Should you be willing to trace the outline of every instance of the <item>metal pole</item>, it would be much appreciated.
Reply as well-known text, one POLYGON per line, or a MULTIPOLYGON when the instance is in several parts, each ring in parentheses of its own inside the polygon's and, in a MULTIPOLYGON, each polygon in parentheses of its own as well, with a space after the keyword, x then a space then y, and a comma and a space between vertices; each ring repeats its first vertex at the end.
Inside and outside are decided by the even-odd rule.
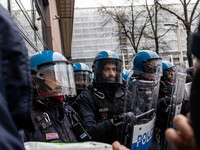
POLYGON ((35 18, 36 14, 35 9, 35 4, 34 0, 32 0, 31 6, 32 8, 32 18, 34 25, 34 30, 33 28, 34 34, 34 38, 36 45, 37 48, 38 46, 37 42, 37 38, 36 31, 37 33, 36 28, 36 16, 35 18))
POLYGON ((123 65, 123 69, 127 69, 125 67, 125 64, 124 53, 122 52, 123 65))
POLYGON ((178 43, 179 57, 179 62, 182 63, 183 61, 183 57, 182 48, 181 37, 180 28, 180 24, 178 20, 177 23, 177 39, 178 43))
POLYGON ((171 53, 170 57, 172 65, 174 65, 173 56, 171 53))

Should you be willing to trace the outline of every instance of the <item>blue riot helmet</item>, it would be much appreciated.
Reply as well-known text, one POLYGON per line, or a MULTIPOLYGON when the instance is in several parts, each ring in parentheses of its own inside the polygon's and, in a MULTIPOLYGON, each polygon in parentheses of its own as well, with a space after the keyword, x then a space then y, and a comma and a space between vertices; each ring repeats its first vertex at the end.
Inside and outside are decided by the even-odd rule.
POLYGON ((134 59, 133 64, 133 70, 135 70, 141 72, 149 73, 162 72, 161 68, 162 64, 162 59, 157 55, 158 54, 154 52, 149 50, 143 50, 145 51, 141 51, 137 53, 134 59))
POLYGON ((170 63, 172 62, 166 61, 162 61, 162 65, 163 75, 163 80, 168 82, 171 83, 173 82, 173 75, 175 71, 175 66, 170 63))
POLYGON ((122 62, 118 55, 115 52, 108 50, 104 51, 102 51, 97 54, 94 60, 93 67, 94 74, 94 78, 93 82, 96 83, 117 83, 122 84, 122 62))
POLYGON ((122 77, 125 82, 127 81, 127 78, 130 72, 130 70, 124 69, 123 68, 122 77))
POLYGON ((92 73, 89 67, 90 66, 85 65, 87 64, 81 63, 77 63, 73 65, 74 70, 75 78, 76 87, 77 91, 87 90, 88 86, 91 85, 92 79, 92 73))
POLYGON ((57 52, 46 50, 47 51, 42 51, 35 54, 35 55, 31 56, 30 60, 31 70, 33 81, 37 90, 38 95, 44 97, 50 97, 66 95, 69 96, 75 96, 76 94, 74 75, 72 63, 69 62, 64 56, 57 52))
POLYGON ((170 64, 172 63, 168 61, 162 61, 162 65, 163 73, 165 73, 163 72, 169 69, 173 69, 172 68, 174 69, 174 65, 170 64))
POLYGON ((186 70, 187 74, 189 74, 191 77, 192 79, 194 72, 194 67, 191 67, 186 70))

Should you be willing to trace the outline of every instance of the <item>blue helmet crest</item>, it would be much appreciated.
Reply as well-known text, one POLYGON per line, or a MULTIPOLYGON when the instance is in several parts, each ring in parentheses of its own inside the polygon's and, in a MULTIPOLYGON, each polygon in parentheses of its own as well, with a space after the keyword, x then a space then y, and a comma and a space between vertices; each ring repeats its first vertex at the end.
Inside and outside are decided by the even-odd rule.
POLYGON ((104 50, 106 51, 102 51, 97 54, 94 60, 94 62, 101 59, 111 58, 112 59, 120 59, 118 55, 114 52, 109 50, 104 50))
POLYGON ((143 50, 145 51, 141 51, 137 53, 134 59, 133 64, 133 69, 141 72, 144 72, 143 67, 143 62, 148 60, 149 59, 159 58, 159 56, 153 51, 147 50, 143 50))
POLYGON ((175 67, 170 63, 172 62, 166 61, 162 61, 162 65, 163 73, 165 69, 169 69, 175 67))
POLYGON ((30 65, 32 70, 33 69, 39 65, 50 62, 56 62, 54 61, 60 62, 58 61, 63 62, 67 62, 67 59, 61 54, 57 52, 48 50, 44 50, 46 51, 42 51, 35 54, 36 55, 31 56, 30 61, 30 65))
POLYGON ((74 72, 75 71, 87 71, 91 72, 91 71, 88 65, 87 65, 83 63, 77 63, 73 65, 74 72))

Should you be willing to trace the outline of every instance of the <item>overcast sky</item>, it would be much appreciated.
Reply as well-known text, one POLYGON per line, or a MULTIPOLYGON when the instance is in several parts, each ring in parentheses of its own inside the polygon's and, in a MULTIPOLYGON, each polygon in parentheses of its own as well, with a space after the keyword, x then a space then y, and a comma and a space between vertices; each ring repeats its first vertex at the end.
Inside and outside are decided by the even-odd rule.
MULTIPOLYGON (((102 5, 105 6, 112 6, 110 5, 119 6, 123 6, 124 4, 124 6, 128 4, 124 2, 128 0, 75 0, 75 7, 83 8, 90 7, 101 7, 102 5)), ((180 3, 180 0, 159 0, 160 2, 165 3, 180 3)), ((149 4, 150 3, 154 0, 148 0, 149 4)), ((143 0, 139 0, 140 3, 143 0)), ((194 2, 197 0, 191 0, 194 2)), ((185 0, 187 1, 189 0, 185 0)))
MULTIPOLYGON (((92 7, 111 6, 124 6, 128 5, 127 0, 75 0, 75 7, 83 8, 92 7)), ((31 4, 30 0, 21 0, 22 3, 26 8, 28 11, 31 7, 30 3, 31 4)), ((158 0, 162 3, 180 3, 180 0, 158 0)), ((0 0, 0 3, 4 5, 6 8, 7 6, 7 0, 0 0)), ((17 6, 15 1, 13 0, 13 9, 18 9, 18 6, 17 6)), ((148 3, 150 3, 155 0, 148 0, 148 3)), ((145 0, 138 0, 141 4, 141 2, 145 0)), ((194 2, 197 0, 191 0, 194 2)), ((138 1, 136 0, 134 0, 136 1, 138 1)), ((189 0, 185 0, 187 1, 189 0)))

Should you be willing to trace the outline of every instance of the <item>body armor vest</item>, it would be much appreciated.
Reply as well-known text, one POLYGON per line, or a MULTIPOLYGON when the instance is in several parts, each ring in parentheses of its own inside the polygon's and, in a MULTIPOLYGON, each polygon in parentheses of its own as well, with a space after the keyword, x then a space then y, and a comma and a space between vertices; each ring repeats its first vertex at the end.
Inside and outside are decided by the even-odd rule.
POLYGON ((29 141, 53 142, 56 143, 73 143, 79 141, 87 141, 92 139, 85 129, 81 120, 78 115, 71 107, 67 105, 63 106, 64 105, 60 106, 56 105, 61 109, 59 110, 63 110, 62 115, 63 113, 63 118, 61 119, 56 119, 54 115, 45 108, 47 107, 42 107, 42 109, 35 108, 31 111, 32 119, 34 120, 33 125, 34 123, 35 132, 33 133, 26 133, 27 139, 29 141))
POLYGON ((121 88, 117 90, 115 94, 114 99, 110 99, 103 93, 97 90, 93 90, 93 96, 96 108, 95 116, 97 121, 100 121, 110 119, 117 115, 119 115, 123 113, 124 109, 125 97, 124 92, 125 91, 121 88))
POLYGON ((35 131, 33 135, 32 134, 32 139, 27 138, 29 139, 27 140, 40 141, 44 142, 63 143, 68 143, 77 142, 77 140, 74 134, 71 129, 71 125, 70 121, 66 115, 63 116, 65 117, 61 121, 54 118, 50 116, 47 112, 43 112, 35 110, 33 110, 32 113, 32 117, 34 121, 35 131))

